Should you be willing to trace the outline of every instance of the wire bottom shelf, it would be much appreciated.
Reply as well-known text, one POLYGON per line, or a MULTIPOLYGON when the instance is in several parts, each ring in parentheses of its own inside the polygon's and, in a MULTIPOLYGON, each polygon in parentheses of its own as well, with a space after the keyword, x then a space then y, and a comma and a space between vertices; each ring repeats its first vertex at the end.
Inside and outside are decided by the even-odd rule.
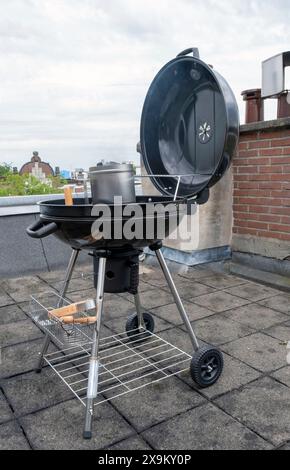
MULTIPOLYGON (((189 369, 189 363, 191 356, 154 333, 150 333, 144 329, 144 331, 132 330, 128 339, 127 332, 100 339, 100 358, 98 388, 98 394, 95 400, 95 406, 108 401, 178 374, 189 369)), ((85 406, 90 358, 91 342, 84 344, 78 345, 45 355, 44 359, 80 401, 85 406)))

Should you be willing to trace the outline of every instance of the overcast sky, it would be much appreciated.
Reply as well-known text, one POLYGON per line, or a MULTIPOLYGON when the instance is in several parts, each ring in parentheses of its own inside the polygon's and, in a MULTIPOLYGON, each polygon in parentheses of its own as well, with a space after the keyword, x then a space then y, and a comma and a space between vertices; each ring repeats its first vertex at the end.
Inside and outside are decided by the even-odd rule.
POLYGON ((0 0, 0 161, 11 162, 19 167, 30 158, 33 150, 38 150, 43 159, 63 168, 87 167, 102 158, 119 161, 136 159, 135 147, 139 137, 139 120, 146 91, 157 71, 180 51, 191 46, 199 46, 201 58, 215 67, 227 80, 235 92, 241 111, 241 122, 244 118, 244 105, 240 96, 241 90, 261 86, 261 61, 275 54, 290 49, 290 0, 4 0, 0 0))

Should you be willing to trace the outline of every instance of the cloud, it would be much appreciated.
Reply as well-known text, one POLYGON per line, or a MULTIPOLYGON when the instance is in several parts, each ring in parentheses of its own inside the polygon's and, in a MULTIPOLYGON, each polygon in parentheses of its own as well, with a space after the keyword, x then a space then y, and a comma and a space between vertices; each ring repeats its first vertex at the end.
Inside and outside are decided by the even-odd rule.
POLYGON ((290 36, 289 23, 290 17, 289 0, 203 0, 50 0, 0 0, 0 161, 11 161, 19 167, 36 150, 53 165, 70 168, 93 165, 100 157, 122 161, 136 158, 135 148, 139 137, 139 124, 143 101, 151 81, 162 65, 186 47, 198 46, 203 59, 214 66, 230 83, 236 95, 243 117, 244 105, 240 96, 241 90, 261 86, 261 60, 289 48, 290 36))

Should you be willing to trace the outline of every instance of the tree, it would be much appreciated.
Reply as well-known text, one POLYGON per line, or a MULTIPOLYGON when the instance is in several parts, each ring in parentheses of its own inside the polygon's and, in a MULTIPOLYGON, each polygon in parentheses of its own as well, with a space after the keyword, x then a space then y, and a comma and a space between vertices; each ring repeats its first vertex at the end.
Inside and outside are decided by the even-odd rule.
POLYGON ((55 193, 61 193, 62 191, 60 188, 61 183, 61 179, 52 177, 50 184, 47 184, 40 181, 35 177, 31 175, 25 174, 26 175, 13 174, 12 172, 8 172, 5 176, 1 178, 0 183, 0 196, 7 196, 30 195, 39 195, 55 193))
POLYGON ((4 177, 8 175, 12 172, 12 168, 11 164, 8 164, 4 162, 2 163, 0 163, 0 177, 4 177))

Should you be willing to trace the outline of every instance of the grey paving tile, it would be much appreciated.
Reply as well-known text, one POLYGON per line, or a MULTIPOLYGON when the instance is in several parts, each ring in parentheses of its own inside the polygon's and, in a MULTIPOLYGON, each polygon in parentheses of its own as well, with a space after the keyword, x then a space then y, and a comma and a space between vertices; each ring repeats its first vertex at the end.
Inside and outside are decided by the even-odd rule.
POLYGON ((150 450, 151 448, 141 437, 137 436, 136 437, 132 437, 122 441, 118 443, 108 447, 108 450, 150 450))
POLYGON ((213 293, 190 299, 192 302, 205 307, 215 312, 221 312, 237 307, 247 304, 250 301, 235 296, 230 294, 223 291, 218 291, 213 293))
MULTIPOLYGON (((241 338, 254 332, 255 330, 239 323, 238 322, 234 322, 227 318, 222 315, 213 315, 213 316, 205 318, 192 322, 193 329, 198 338, 199 338, 206 342, 217 346, 234 340, 235 339, 241 338)), ((181 326, 183 330, 186 331, 185 327, 181 326)))
POLYGON ((211 269, 203 268, 189 268, 187 272, 181 273, 180 276, 185 278, 195 280, 193 281, 204 279, 208 277, 212 277, 215 273, 211 269))
POLYGON ((0 326, 0 346, 4 347, 15 344, 43 337, 43 334, 38 327, 34 325, 32 321, 28 319, 17 322, 1 325, 0 326))
POLYGON ((230 288, 225 291, 231 294, 252 301, 257 301, 272 297, 279 294, 281 292, 279 291, 263 285, 251 282, 249 282, 242 285, 235 287, 230 288))
POLYGON ((275 325, 269 328, 264 330, 264 334, 265 333, 269 335, 282 341, 286 342, 290 341, 290 321, 289 321, 279 325, 275 325))
POLYGON ((151 269, 146 268, 141 276, 142 281, 146 282, 154 287, 158 287, 167 286, 167 283, 165 278, 163 274, 160 269, 161 268, 149 268, 151 269))
MULTIPOLYGON (((177 282, 175 282, 179 295, 184 299, 188 300, 205 294, 209 294, 214 292, 215 290, 211 287, 205 285, 198 282, 192 282, 180 277, 177 282)), ((164 289, 169 292, 170 292, 169 286, 164 289)))
POLYGON ((175 377, 170 378, 154 383, 134 392, 133 399, 130 394, 114 399, 114 405, 122 415, 132 423, 139 431, 172 416, 201 404, 204 400, 199 394, 187 385, 183 383, 175 377))
POLYGON ((257 330, 265 329, 282 322, 287 321, 288 317, 281 313, 258 304, 253 303, 245 306, 239 307, 225 312, 224 315, 228 318, 235 321, 257 330))
MULTIPOLYGON (((218 396, 226 393, 232 390, 237 389, 246 384, 258 378, 261 374, 253 369, 249 366, 236 359, 235 359, 224 353, 223 354, 224 364, 224 368, 221 376, 217 382, 212 386, 201 390, 202 394, 211 399, 218 396)), ((192 387, 196 388, 192 379, 188 371, 177 375, 188 383, 192 387)))
POLYGON ((251 384, 247 385, 241 390, 232 392, 218 399, 217 402, 224 410, 248 426, 260 435, 275 445, 279 445, 290 439, 290 407, 282 405, 289 401, 289 388, 269 378, 262 378, 251 384))
POLYGON ((7 279, 4 282, 3 286, 6 291, 10 294, 16 292, 21 291, 25 289, 30 289, 32 293, 33 292, 37 292, 43 288, 47 288, 47 286, 45 282, 44 282, 36 276, 23 276, 23 277, 7 279))
POLYGON ((0 294, 0 307, 5 307, 3 306, 11 305, 15 303, 13 299, 6 294, 0 294))
POLYGON ((290 450, 290 442, 288 442, 288 443, 281 447, 279 447, 279 450, 283 450, 281 451, 286 450, 284 451, 290 450))
POLYGON ((217 273, 212 276, 203 278, 199 281, 203 284, 207 285, 216 289, 224 289, 234 287, 239 285, 244 284, 247 282, 246 280, 235 276, 217 273))
MULTIPOLYGON (((45 272, 41 272, 37 274, 38 278, 50 284, 63 281, 63 280, 65 276, 65 270, 53 270, 55 271, 45 272)), ((73 278, 75 275, 74 273, 73 278)))
POLYGON ((262 333, 257 333, 234 341, 226 345, 222 345, 222 349, 229 354, 245 362, 251 366, 261 371, 266 372, 272 371, 281 367, 286 364, 286 351, 284 346, 276 339, 270 337, 262 333))
MULTIPOLYGON (((38 294, 38 292, 29 290, 30 289, 23 289, 15 292, 11 292, 11 294, 10 294, 13 299, 15 303, 30 302, 31 298, 31 294, 32 295, 38 294)), ((45 287, 47 288, 42 291, 47 291, 49 288, 49 286, 47 286, 45 287)))
MULTIPOLYGON (((163 319, 175 325, 183 325, 183 321, 180 316, 175 303, 164 306, 153 309, 152 308, 152 312, 163 319)), ((191 321, 213 315, 214 312, 204 307, 198 305, 191 302, 184 301, 183 303, 186 311, 190 320, 191 321)))
POLYGON ((178 416, 152 428, 144 432, 143 435, 154 448, 160 450, 218 450, 222 449, 229 450, 238 450, 271 449, 272 446, 238 422, 211 404, 207 404, 195 409, 183 413, 178 416))
MULTIPOLYGON (((193 354, 193 347, 189 337, 188 333, 177 327, 176 327, 169 330, 163 331, 159 333, 159 336, 170 343, 189 354, 193 354)), ((200 342, 200 346, 201 346, 207 343, 204 343, 201 339, 200 342)))
MULTIPOLYGON (((86 290, 94 288, 93 279, 87 278, 74 278, 76 279, 71 279, 67 291, 67 293, 75 292, 83 290, 86 290)), ((59 292, 61 292, 64 286, 64 282, 62 281, 55 282, 50 283, 50 284, 53 288, 59 292)))
POLYGON ((143 292, 141 296, 141 303, 143 307, 149 309, 172 303, 172 295, 168 292, 166 290, 158 289, 151 289, 151 290, 143 292))
MULTIPOLYGON (((13 346, 8 346, 2 349, 2 361, 0 365, 0 377, 6 377, 17 374, 23 373, 31 370, 35 368, 43 343, 43 339, 38 340, 13 346)), ((50 351, 55 350, 55 348, 52 344, 50 347, 50 351)))
POLYGON ((274 372, 270 375, 281 382, 285 385, 289 387, 290 387, 290 367, 289 365, 285 365, 287 366, 283 367, 277 371, 274 372))
POLYGON ((15 420, 5 424, 0 425, 0 450, 31 450, 27 440, 24 435, 20 427, 15 420))
POLYGON ((34 372, 3 380, 2 385, 6 395, 13 407, 15 415, 18 416, 30 413, 35 411, 55 404, 73 397, 72 394, 63 382, 58 377, 51 368, 45 367, 40 375, 34 372))
POLYGON ((9 405, 5 397, 4 396, 0 390, 0 423, 13 419, 13 414, 9 405))
POLYGON ((22 309, 21 309, 18 305, 15 304, 7 306, 0 308, 0 325, 2 325, 16 322, 27 319, 26 315, 24 314, 22 309))
POLYGON ((286 294, 280 294, 275 296, 268 299, 263 300, 259 302, 259 304, 273 309, 289 315, 290 313, 290 295, 285 293, 286 294))
POLYGON ((30 441, 35 449, 44 449, 51 450, 56 449, 67 450, 90 449, 94 450, 106 447, 114 441, 125 439, 133 433, 133 430, 117 412, 113 408, 110 404, 106 403, 96 407, 93 422, 93 435, 91 440, 84 440, 82 436, 84 421, 84 408, 79 401, 75 399, 26 416, 21 418, 21 422, 30 441))

